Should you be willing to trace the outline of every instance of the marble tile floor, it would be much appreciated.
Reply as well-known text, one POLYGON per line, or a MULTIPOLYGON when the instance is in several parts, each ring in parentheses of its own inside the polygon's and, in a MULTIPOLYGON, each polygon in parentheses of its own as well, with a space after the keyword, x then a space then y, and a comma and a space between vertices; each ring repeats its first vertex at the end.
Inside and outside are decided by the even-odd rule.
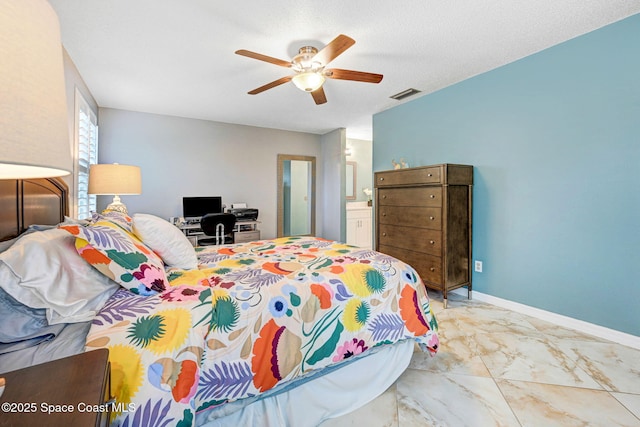
POLYGON ((430 291, 432 306, 440 327, 441 348, 435 358, 416 351, 409 367, 393 386, 376 399, 353 413, 323 422, 322 427, 366 426, 371 427, 409 427, 442 426, 450 427, 519 426, 545 427, 558 426, 640 426, 640 351, 505 309, 481 302, 469 301, 463 296, 450 293, 448 308, 443 310, 442 295, 430 291))

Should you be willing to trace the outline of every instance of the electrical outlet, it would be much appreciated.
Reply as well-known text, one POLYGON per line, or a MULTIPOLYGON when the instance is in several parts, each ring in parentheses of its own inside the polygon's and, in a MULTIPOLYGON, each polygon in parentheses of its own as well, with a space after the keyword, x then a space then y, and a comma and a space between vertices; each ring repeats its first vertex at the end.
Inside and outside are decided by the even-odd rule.
POLYGON ((474 268, 475 272, 480 272, 480 274, 483 270, 483 265, 482 261, 476 260, 474 264, 474 268))

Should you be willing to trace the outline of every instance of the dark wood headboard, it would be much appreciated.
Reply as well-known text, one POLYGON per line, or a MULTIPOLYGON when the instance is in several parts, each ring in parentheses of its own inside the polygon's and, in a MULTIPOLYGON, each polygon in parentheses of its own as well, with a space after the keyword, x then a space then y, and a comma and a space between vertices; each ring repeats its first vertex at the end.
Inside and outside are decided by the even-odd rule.
POLYGON ((11 239, 21 234, 32 224, 53 225, 60 223, 68 213, 68 185, 60 178, 49 178, 45 179, 5 180, 0 180, 0 241, 11 239))

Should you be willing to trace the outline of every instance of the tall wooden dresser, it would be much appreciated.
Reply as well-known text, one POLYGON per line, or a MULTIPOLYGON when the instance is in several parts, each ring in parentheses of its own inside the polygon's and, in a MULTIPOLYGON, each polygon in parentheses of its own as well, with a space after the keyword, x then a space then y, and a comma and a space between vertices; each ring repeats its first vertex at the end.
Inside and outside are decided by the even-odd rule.
POLYGON ((375 211, 375 224, 376 250, 399 259, 414 267, 428 288, 442 291, 445 309, 448 291, 467 286, 469 299, 472 291, 471 272, 472 201, 473 166, 449 164, 436 165, 376 172, 375 177, 376 200, 375 211))

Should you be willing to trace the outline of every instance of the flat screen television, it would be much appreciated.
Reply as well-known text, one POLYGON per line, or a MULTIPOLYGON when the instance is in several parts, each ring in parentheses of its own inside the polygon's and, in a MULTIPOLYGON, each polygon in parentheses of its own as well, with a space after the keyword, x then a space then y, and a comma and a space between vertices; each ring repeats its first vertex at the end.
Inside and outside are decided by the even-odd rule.
POLYGON ((223 213, 222 203, 222 199, 219 195, 214 197, 183 197, 183 217, 186 219, 190 219, 199 218, 209 213, 223 213))

